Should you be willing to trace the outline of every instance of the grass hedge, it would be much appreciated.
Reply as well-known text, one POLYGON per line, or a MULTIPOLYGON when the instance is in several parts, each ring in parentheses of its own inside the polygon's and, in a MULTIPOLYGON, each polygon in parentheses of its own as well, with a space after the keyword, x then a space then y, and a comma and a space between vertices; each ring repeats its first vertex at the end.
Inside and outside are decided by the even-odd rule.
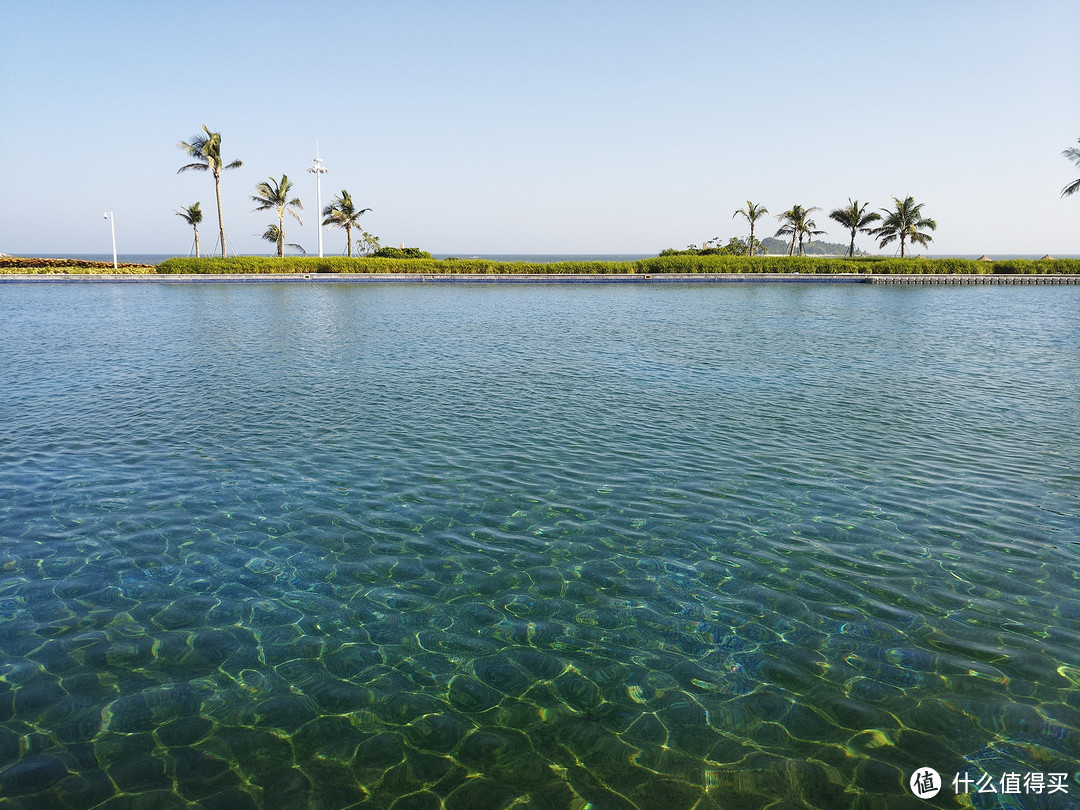
POLYGON ((502 262, 480 259, 402 259, 367 257, 350 258, 276 257, 236 257, 225 259, 169 259, 157 266, 157 272, 166 274, 367 273, 469 274, 653 274, 676 273, 781 273, 821 274, 862 273, 897 274, 1080 274, 1080 259, 978 261, 965 259, 901 259, 889 257, 828 258, 816 257, 747 257, 716 255, 676 255, 655 257, 631 261, 600 262, 574 261, 545 264, 521 262, 502 262))
POLYGON ((111 263, 60 259, 0 258, 0 274, 28 274, 51 273, 88 274, 98 273, 231 274, 395 273, 438 274, 559 274, 774 273, 826 274, 855 273, 900 274, 1080 274, 1080 259, 1055 259, 983 261, 963 259, 901 259, 889 257, 858 257, 854 259, 817 257, 745 257, 725 255, 675 255, 654 257, 632 261, 571 261, 548 264, 520 262, 502 262, 480 259, 415 259, 368 257, 287 257, 177 258, 169 259, 156 266, 123 264, 115 271, 111 263))
POLYGON ((157 273, 250 274, 285 273, 302 274, 329 273, 391 273, 440 274, 490 274, 535 273, 560 274, 586 273, 590 274, 642 272, 635 269, 636 262, 565 262, 553 264, 540 264, 521 262, 500 262, 478 259, 412 259, 369 257, 348 258, 344 257, 319 258, 311 257, 235 257, 226 259, 169 259, 157 266, 157 273))

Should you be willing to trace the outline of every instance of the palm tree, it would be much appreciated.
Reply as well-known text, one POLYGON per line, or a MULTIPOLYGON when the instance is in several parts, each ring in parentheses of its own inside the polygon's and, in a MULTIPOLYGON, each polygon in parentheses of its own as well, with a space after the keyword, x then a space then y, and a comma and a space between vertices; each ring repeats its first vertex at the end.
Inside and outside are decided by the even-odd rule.
POLYGON ((368 208, 357 210, 348 191, 343 189, 340 195, 335 197, 329 205, 325 206, 322 213, 325 218, 322 224, 337 227, 345 227, 347 236, 348 255, 351 259, 352 242, 351 237, 352 227, 359 227, 359 217, 363 214, 372 210, 368 208))
POLYGON ((200 253, 198 229, 198 224, 202 222, 203 216, 199 202, 196 202, 192 205, 184 208, 180 211, 174 212, 194 228, 194 240, 195 254, 196 258, 200 258, 200 253))
MULTIPOLYGON (((262 238, 279 246, 283 244, 283 235, 280 230, 279 226, 271 224, 262 235, 262 238)), ((301 245, 294 243, 288 243, 284 245, 296 250, 299 253, 306 256, 306 251, 301 245)))
POLYGON ((792 238, 789 256, 795 254, 796 238, 798 242, 798 255, 803 256, 803 242, 805 238, 826 233, 821 230, 816 230, 816 223, 808 218, 809 214, 820 209, 816 207, 805 208, 797 204, 776 218, 784 223, 775 235, 778 236, 790 234, 792 238))
POLYGON ((242 161, 236 160, 224 166, 220 153, 221 139, 220 133, 212 132, 204 125, 203 130, 205 135, 196 134, 189 142, 181 142, 176 145, 197 161, 179 168, 178 173, 189 170, 210 171, 213 175, 215 183, 221 250, 222 259, 226 257, 225 233, 223 226, 220 187, 220 175, 223 170, 242 167, 242 161))
POLYGON ((850 197, 847 208, 837 208, 829 213, 829 217, 851 231, 851 240, 849 250, 849 258, 853 258, 855 246, 855 237, 858 232, 869 234, 872 230, 868 227, 872 222, 879 221, 881 217, 879 213, 873 212, 867 213, 866 209, 869 207, 869 203, 860 204, 857 200, 853 202, 850 197))
POLYGON ((900 257, 905 258, 905 244, 906 240, 926 246, 933 238, 920 229, 936 230, 936 222, 922 215, 921 210, 923 204, 915 204, 913 198, 909 196, 902 201, 894 196, 895 210, 881 209, 885 214, 882 225, 869 232, 880 240, 879 247, 883 247, 893 241, 900 239, 900 257))
POLYGON ((253 211, 274 210, 278 216, 277 237, 277 254, 279 258, 283 256, 285 232, 284 227, 284 218, 286 211, 302 223, 299 216, 294 209, 304 209, 300 198, 287 199, 292 185, 286 175, 282 175, 280 183, 271 177, 268 181, 261 182, 256 187, 256 194, 250 198, 258 204, 253 211))
MULTIPOLYGON (((1072 147, 1063 151, 1063 156, 1070 160, 1080 168, 1080 148, 1072 147)), ((1077 179, 1065 186, 1061 196, 1070 196, 1080 189, 1080 179, 1077 179)))
POLYGON ((755 222, 769 211, 761 204, 755 204, 748 200, 746 208, 740 208, 733 214, 733 218, 741 214, 747 219, 750 225, 750 235, 748 243, 748 255, 752 257, 755 242, 754 238, 755 222))

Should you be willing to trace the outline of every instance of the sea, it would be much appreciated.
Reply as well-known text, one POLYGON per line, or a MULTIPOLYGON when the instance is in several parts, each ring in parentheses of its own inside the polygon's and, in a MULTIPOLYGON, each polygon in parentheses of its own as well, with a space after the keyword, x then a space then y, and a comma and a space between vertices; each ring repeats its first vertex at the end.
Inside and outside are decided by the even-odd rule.
POLYGON ((1070 808, 1080 801, 1080 287, 948 287, 845 285, 6 285, 0 292, 0 806, 14 808, 550 808, 560 810, 719 810, 723 808, 1070 808))

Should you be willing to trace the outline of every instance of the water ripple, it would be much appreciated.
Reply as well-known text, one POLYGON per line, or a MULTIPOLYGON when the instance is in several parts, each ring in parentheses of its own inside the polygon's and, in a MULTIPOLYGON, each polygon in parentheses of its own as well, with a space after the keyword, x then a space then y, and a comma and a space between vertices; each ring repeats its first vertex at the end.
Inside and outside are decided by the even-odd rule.
POLYGON ((912 768, 1071 771, 1080 734, 1080 598, 1078 290, 673 287, 609 289, 374 286, 102 287, 10 288, 0 300, 0 367, 0 795, 20 806, 92 807, 116 801, 246 807, 320 806, 698 808, 766 805, 903 807, 912 768))

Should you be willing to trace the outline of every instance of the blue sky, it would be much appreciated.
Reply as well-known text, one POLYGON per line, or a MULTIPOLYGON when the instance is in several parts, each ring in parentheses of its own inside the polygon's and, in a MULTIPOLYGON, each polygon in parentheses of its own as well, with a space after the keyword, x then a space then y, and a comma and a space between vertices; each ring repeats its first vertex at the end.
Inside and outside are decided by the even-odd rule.
MULTIPOLYGON (((853 197, 883 208, 895 196, 913 195, 939 224, 930 253, 1080 253, 1080 196, 1060 200, 1060 189, 1080 174, 1060 153, 1080 139, 1080 29, 1073 2, 957 0, 890 5, 860 2, 462 2, 190 2, 169 4, 3 0, 0 11, 0 185, 0 251, 15 253, 103 253, 112 249, 103 211, 114 210, 120 253, 188 253, 191 229, 173 212, 198 200, 206 212, 203 239, 213 243, 216 219, 211 175, 175 172, 186 160, 175 144, 207 126, 222 133, 224 158, 245 163, 222 177, 226 231, 237 253, 269 253, 259 236, 272 220, 249 200, 257 182, 287 173, 305 204, 304 225, 286 224, 288 240, 317 250, 315 181, 309 173, 317 138, 326 167, 322 202, 344 187, 366 208, 365 226, 386 244, 404 243, 439 253, 648 253, 745 232, 731 214, 749 198, 777 214, 796 203, 824 208, 815 218, 832 242, 846 239, 826 213, 853 197)), ((326 230, 326 254, 344 252, 344 233, 326 230)))

